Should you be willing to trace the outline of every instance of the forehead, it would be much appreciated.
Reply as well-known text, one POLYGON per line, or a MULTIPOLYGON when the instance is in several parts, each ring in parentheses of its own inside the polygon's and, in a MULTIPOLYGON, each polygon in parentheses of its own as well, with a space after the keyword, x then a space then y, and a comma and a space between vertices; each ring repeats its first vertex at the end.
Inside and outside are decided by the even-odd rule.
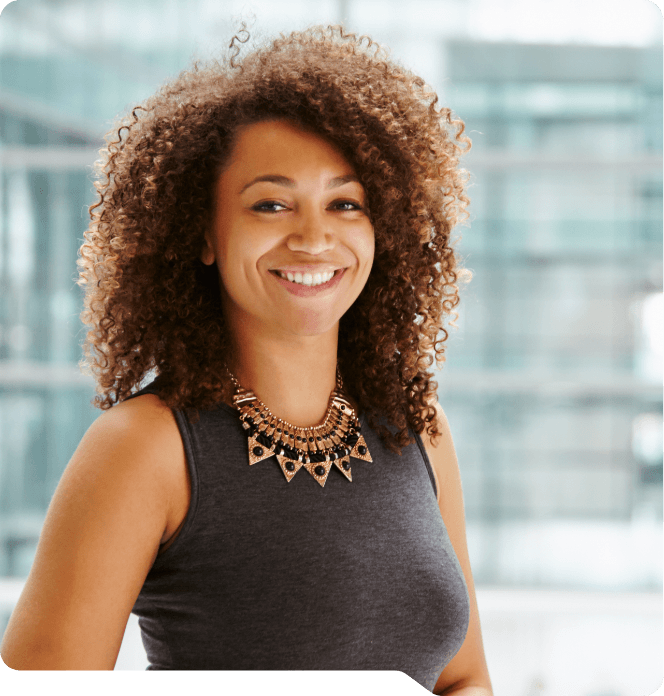
POLYGON ((246 176, 269 173, 282 174, 288 176, 295 173, 318 169, 328 170, 336 175, 353 173, 353 169, 337 147, 322 137, 285 120, 271 120, 245 126, 239 129, 225 173, 235 176, 246 176))

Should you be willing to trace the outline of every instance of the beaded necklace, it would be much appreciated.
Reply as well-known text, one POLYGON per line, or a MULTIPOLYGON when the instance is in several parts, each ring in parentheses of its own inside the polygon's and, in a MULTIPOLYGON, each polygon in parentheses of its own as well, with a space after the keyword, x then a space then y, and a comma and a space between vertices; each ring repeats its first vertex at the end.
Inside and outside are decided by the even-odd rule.
POLYGON ((337 367, 335 389, 331 392, 325 417, 321 425, 304 428, 297 427, 274 416, 266 405, 251 391, 243 389, 231 371, 226 369, 235 387, 233 401, 240 414, 240 419, 248 437, 248 456, 250 466, 275 455, 288 483, 303 466, 322 487, 333 465, 351 482, 350 456, 372 463, 366 442, 360 432, 360 423, 353 407, 343 395, 343 385, 340 373, 337 367))

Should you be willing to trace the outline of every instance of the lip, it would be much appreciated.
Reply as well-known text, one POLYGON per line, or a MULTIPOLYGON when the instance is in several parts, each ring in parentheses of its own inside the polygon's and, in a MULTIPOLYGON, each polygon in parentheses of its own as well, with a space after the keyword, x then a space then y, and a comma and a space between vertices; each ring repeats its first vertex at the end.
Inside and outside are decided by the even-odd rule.
POLYGON ((327 264, 323 265, 310 264, 308 265, 303 265, 281 266, 270 269, 270 271, 278 271, 295 273, 299 272, 303 274, 306 273, 323 273, 333 271, 335 272, 343 268, 327 264))
MULTIPOLYGON (((342 268, 339 273, 336 273, 328 282, 312 287, 301 284, 297 284, 282 278, 274 272, 270 271, 268 274, 286 290, 293 295, 300 297, 310 297, 320 295, 332 290, 340 283, 341 279, 345 275, 346 268, 342 268)), ((304 267, 297 267, 299 269, 304 267)), ((279 270, 286 270, 281 268, 279 270)), ((321 272, 320 270, 315 272, 321 272)))

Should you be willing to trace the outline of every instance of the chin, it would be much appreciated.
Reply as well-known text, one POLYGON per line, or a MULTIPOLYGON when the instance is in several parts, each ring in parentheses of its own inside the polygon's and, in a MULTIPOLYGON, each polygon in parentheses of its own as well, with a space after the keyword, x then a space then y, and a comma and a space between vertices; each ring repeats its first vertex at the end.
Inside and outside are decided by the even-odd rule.
POLYGON ((290 330, 293 334, 300 336, 315 336, 325 334, 333 330, 339 323, 340 317, 331 318, 311 317, 300 317, 298 321, 289 322, 290 330))

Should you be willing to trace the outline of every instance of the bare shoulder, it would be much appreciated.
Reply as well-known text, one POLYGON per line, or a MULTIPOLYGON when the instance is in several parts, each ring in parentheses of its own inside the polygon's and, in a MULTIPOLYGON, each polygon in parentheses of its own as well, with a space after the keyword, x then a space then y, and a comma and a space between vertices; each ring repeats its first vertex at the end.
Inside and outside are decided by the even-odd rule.
POLYGON ((452 436, 448 420, 444 411, 436 399, 431 405, 436 409, 436 422, 440 435, 432 438, 427 432, 428 423, 421 435, 422 441, 430 461, 436 481, 438 492, 438 499, 440 502, 441 490, 444 486, 451 476, 458 477, 458 464, 452 436))
POLYGON ((173 493, 182 446, 172 412, 156 396, 142 395, 113 407, 99 416, 87 431, 65 469, 48 509, 32 568, 4 636, 1 649, 4 662, 15 669, 113 669, 128 617, 167 531, 174 500, 173 493))
POLYGON ((143 395, 121 402, 101 414, 92 426, 98 429, 123 429, 129 434, 133 431, 146 431, 145 434, 154 436, 167 434, 173 427, 177 428, 172 411, 159 397, 153 394, 143 394, 143 395))
POLYGON ((184 464, 184 451, 174 413, 157 395, 145 394, 120 403, 103 412, 88 429, 68 467, 82 466, 79 460, 93 458, 100 465, 111 460, 119 475, 122 468, 131 468, 135 477, 149 482, 168 500, 169 512, 173 505, 173 494, 180 487, 184 464))
POLYGON ((98 432, 91 434, 102 448, 107 443, 120 444, 134 453, 126 461, 134 461, 134 466, 141 465, 149 474, 149 484, 161 491, 161 497, 167 508, 167 523, 160 543, 166 542, 178 529, 187 512, 190 499, 190 484, 183 444, 173 411, 155 394, 145 394, 120 403, 107 411, 94 422, 98 432))
POLYGON ((444 447, 446 441, 452 439, 451 436, 449 423, 446 415, 442 407, 436 399, 430 404, 435 408, 436 414, 435 419, 438 426, 441 436, 434 438, 432 441, 425 429, 422 435, 423 440, 429 445, 434 448, 439 447, 442 443, 444 447))
POLYGON ((144 459, 150 460, 171 461, 182 453, 182 443, 173 411, 155 394, 145 394, 120 403, 100 415, 87 432, 82 443, 88 438, 100 445, 107 443, 114 447, 125 445, 134 449, 144 459))

